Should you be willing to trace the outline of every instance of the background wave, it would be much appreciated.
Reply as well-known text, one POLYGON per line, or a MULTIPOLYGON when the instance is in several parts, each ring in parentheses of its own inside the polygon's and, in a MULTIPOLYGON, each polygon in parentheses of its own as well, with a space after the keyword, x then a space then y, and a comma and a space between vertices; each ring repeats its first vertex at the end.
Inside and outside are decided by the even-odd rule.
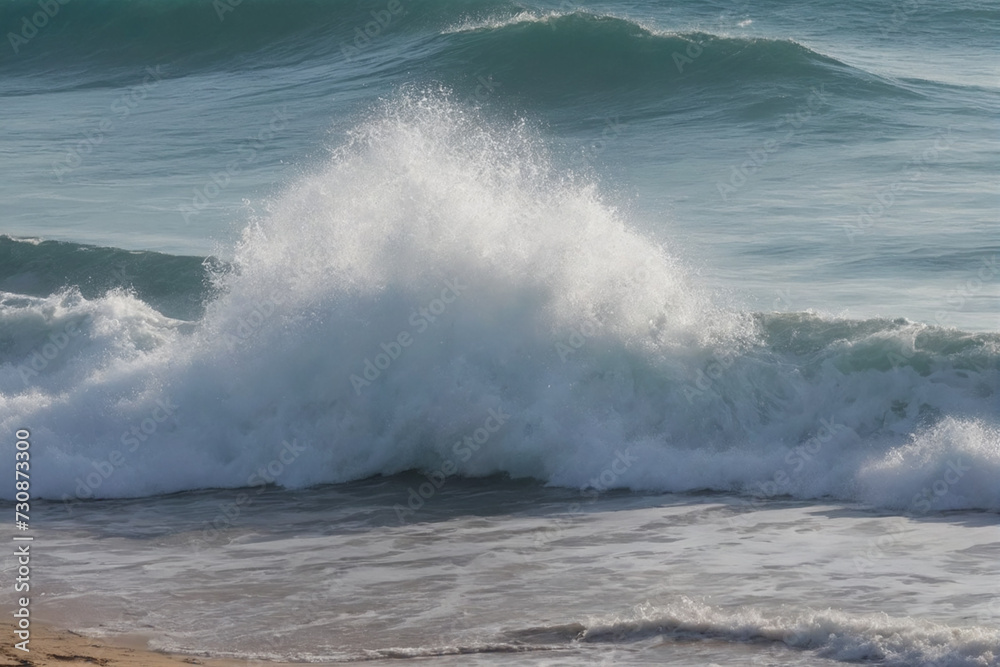
MULTIPOLYGON (((342 55, 342 45, 351 45, 358 29, 382 38, 423 30, 463 14, 511 7, 511 3, 464 0, 435 0, 419 3, 401 2, 402 11, 394 14, 387 10, 388 3, 369 1, 353 3, 327 2, 320 0, 258 0, 203 2, 196 0, 95 0, 61 4, 40 30, 27 29, 30 39, 20 47, 16 57, 5 56, 0 62, 0 71, 43 68, 55 74, 64 67, 77 74, 95 68, 105 75, 105 83, 114 80, 116 68, 130 68, 171 63, 170 76, 219 68, 223 71, 295 64, 307 58, 342 55)), ((0 5, 0 25, 23 28, 24 19, 39 12, 38 1, 11 0, 0 5)))
MULTIPOLYGON (((698 31, 665 32, 620 17, 584 12, 525 13, 518 5, 506 2, 474 3, 449 0, 403 5, 399 14, 391 14, 384 3, 341 4, 311 0, 243 2, 227 11, 226 0, 211 3, 182 0, 167 2, 102 1, 66 4, 14 57, 0 62, 0 71, 10 76, 47 74, 47 91, 57 79, 70 88, 135 84, 136 69, 158 66, 164 78, 322 63, 337 68, 339 74, 362 71, 423 83, 436 80, 459 86, 478 75, 494 78, 506 93, 557 104, 572 100, 615 107, 625 105, 639 113, 666 98, 687 94, 702 105, 716 106, 738 90, 768 107, 751 111, 756 114, 785 109, 780 101, 773 109, 763 101, 786 97, 800 98, 803 87, 831 85, 850 95, 870 99, 881 96, 913 98, 910 90, 811 50, 791 40, 726 36, 698 31), (386 58, 386 52, 406 43, 410 58, 386 58)), ((38 10, 37 3, 15 0, 0 7, 0 25, 17 25, 38 10)), ((38 86, 29 78, 23 78, 9 93, 30 93, 38 86)))
POLYGON ((222 264, 214 258, 179 256, 143 251, 131 251, 50 240, 45 241, 18 239, 0 235, 0 292, 39 297, 51 296, 63 290, 72 289, 88 300, 100 297, 113 290, 127 291, 169 317, 188 320, 196 319, 202 314, 202 303, 209 293, 211 272, 221 268, 222 264))
POLYGON ((578 95, 605 98, 674 95, 679 85, 699 93, 719 87, 735 88, 778 87, 799 97, 802 86, 852 82, 863 89, 855 94, 893 93, 891 84, 789 40, 722 36, 699 31, 665 32, 618 17, 578 12, 544 15, 520 14, 506 21, 489 21, 460 25, 447 35, 449 43, 440 58, 472 70, 485 71, 514 88, 537 95, 547 91, 554 96, 578 95))

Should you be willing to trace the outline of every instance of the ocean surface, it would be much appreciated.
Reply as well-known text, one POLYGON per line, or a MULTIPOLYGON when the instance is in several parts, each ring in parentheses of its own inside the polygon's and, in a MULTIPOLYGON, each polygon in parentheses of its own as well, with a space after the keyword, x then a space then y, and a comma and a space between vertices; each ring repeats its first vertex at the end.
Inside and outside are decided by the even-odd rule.
MULTIPOLYGON (((16 439, 29 431, 33 615, 86 634, 138 638, 164 650, 265 662, 467 664, 1000 666, 1000 4, 994 0, 513 2, 505 0, 4 0, 0 19, 0 452, 13 471, 16 439)), ((12 554, 0 558, 9 579, 18 566, 12 554)))

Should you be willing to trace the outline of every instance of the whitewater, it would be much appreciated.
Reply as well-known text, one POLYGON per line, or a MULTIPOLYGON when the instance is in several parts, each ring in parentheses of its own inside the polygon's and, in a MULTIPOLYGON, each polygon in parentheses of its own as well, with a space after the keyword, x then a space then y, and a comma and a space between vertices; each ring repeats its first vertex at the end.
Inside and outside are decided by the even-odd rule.
MULTIPOLYGON (((0 201, 0 459, 12 462, 30 440, 31 618, 93 638, 206 659, 267 663, 496 665, 877 665, 955 667, 1000 665, 997 515, 1000 510, 1000 241, 996 218, 997 141, 996 8, 966 1, 892 5, 718 1, 591 3, 441 0, 349 4, 301 0, 70 2, 37 19, 38 1, 11 0, 0 8, 0 71, 0 201)), ((8 478, 0 496, 19 503, 24 481, 8 478)), ((20 567, 11 552, 0 559, 8 578, 20 567)), ((3 604, 21 604, 7 585, 3 604)))
POLYGON ((586 181, 555 171, 530 131, 520 126, 492 132, 474 112, 455 105, 442 93, 411 93, 357 131, 326 168, 297 182, 246 228, 234 260, 212 276, 214 296, 193 324, 165 317, 134 296, 120 291, 88 300, 71 288, 41 299, 4 298, 3 320, 50 336, 24 363, 3 365, 3 428, 32 424, 37 450, 52 463, 36 473, 36 493, 50 499, 141 496, 195 489, 243 486, 285 440, 300 442, 302 463, 274 482, 292 489, 433 467, 494 408, 511 414, 482 455, 455 464, 461 476, 508 475, 582 489, 623 449, 643 464, 616 476, 614 487, 660 491, 719 490, 814 498, 829 496, 900 509, 1000 509, 1000 443, 996 421, 997 335, 954 332, 903 320, 839 321, 805 313, 747 313, 720 307, 668 250, 642 237, 586 181), (935 494, 935 484, 946 474, 948 488, 961 479, 961 490, 935 494), (113 456, 123 474, 102 475, 113 456))

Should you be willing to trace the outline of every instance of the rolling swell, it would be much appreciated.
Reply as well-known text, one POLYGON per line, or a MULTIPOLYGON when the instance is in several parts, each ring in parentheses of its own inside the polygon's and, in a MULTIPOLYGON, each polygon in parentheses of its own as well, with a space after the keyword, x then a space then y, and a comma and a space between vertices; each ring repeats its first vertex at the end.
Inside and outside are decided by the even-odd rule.
POLYGON ((732 95, 740 95, 740 108, 760 102, 780 111, 783 104, 800 104, 811 88, 837 90, 837 94, 868 99, 914 95, 886 80, 847 65, 790 40, 722 36, 701 32, 662 32, 621 18, 578 12, 568 14, 520 15, 501 22, 467 23, 450 30, 446 47, 435 57, 456 71, 471 70, 487 73, 504 86, 504 94, 518 94, 556 106, 576 102, 598 103, 606 114, 609 108, 635 114, 652 107, 680 110, 733 107, 732 95))
MULTIPOLYGON (((721 36, 702 32, 664 32, 621 18, 582 12, 541 15, 517 13, 517 7, 501 0, 485 3, 438 1, 408 5, 370 40, 358 39, 359 33, 383 7, 379 2, 359 5, 303 0, 281 3, 271 0, 245 0, 220 20, 212 3, 190 0, 126 3, 121 0, 101 0, 90 3, 68 3, 16 58, 0 61, 0 70, 29 73, 41 69, 53 76, 72 74, 70 86, 133 84, 137 69, 161 64, 166 78, 216 71, 241 71, 299 64, 310 59, 346 69, 374 67, 398 81, 439 81, 459 88, 474 75, 492 76, 509 93, 552 104, 580 101, 637 109, 685 94, 702 106, 728 105, 736 92, 747 102, 788 98, 800 103, 803 90, 829 85, 840 94, 865 98, 892 96, 913 97, 915 93, 788 40, 721 36), (408 58, 383 58, 396 45, 408 58), (457 26, 455 16, 465 16, 457 26)), ((0 25, 17 25, 38 6, 25 0, 16 0, 0 7, 0 25)))
MULTIPOLYGON (((318 0, 255 0, 207 2, 200 0, 97 0, 66 3, 27 43, 19 45, 17 56, 0 58, 0 69, 21 70, 45 69, 53 74, 67 68, 77 75, 92 69, 112 69, 102 76, 113 76, 114 68, 131 68, 170 63, 169 76, 220 69, 226 71, 292 64, 314 57, 343 57, 342 47, 355 37, 355 31, 373 21, 372 11, 381 15, 386 25, 379 27, 377 44, 439 24, 458 14, 502 9, 511 6, 502 0, 489 2, 466 0, 433 0, 421 3, 404 1, 405 11, 386 20, 384 12, 388 2, 341 3, 318 0)), ((39 12, 37 0, 11 0, 0 5, 0 26, 22 27, 24 19, 39 12)))
POLYGON ((0 292, 37 297, 47 297, 67 288, 76 289, 84 298, 95 299, 112 290, 128 291, 169 317, 190 320, 197 319, 203 312, 202 303, 209 293, 208 285, 212 267, 219 268, 221 264, 213 258, 177 256, 145 251, 131 251, 56 241, 29 241, 0 235, 0 292))

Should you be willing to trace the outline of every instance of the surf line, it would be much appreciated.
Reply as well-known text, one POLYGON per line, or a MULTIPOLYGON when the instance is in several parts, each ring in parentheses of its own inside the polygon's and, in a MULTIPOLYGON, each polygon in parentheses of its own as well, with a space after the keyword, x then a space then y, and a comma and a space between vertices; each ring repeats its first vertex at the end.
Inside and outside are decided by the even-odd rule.
POLYGON ((199 553, 227 530, 233 527, 236 521, 254 502, 254 498, 264 493, 270 485, 275 485, 279 479, 297 460, 308 448, 305 444, 301 444, 293 437, 290 443, 286 438, 272 460, 250 474, 246 481, 247 489, 257 489, 253 495, 241 490, 231 502, 219 504, 213 520, 204 522, 201 536, 195 537, 193 543, 195 553, 199 553))
POLYGON ((934 498, 942 498, 952 492, 953 488, 962 480, 965 474, 973 469, 972 465, 966 465, 963 457, 957 457, 948 461, 943 473, 929 486, 925 486, 912 498, 911 503, 903 515, 896 515, 878 537, 868 539, 868 547, 859 555, 855 555, 853 561, 856 571, 865 575, 869 569, 875 566, 876 561, 886 556, 889 549, 897 545, 903 534, 909 532, 909 523, 916 517, 924 517, 932 512, 934 498))
MULTIPOLYGON (((631 467, 635 463, 639 461, 639 457, 633 455, 629 447, 623 451, 619 449, 615 452, 616 456, 609 465, 580 490, 581 495, 588 498, 588 502, 593 503, 599 498, 600 494, 612 488, 631 467)), ((568 528, 573 525, 573 517, 584 512, 583 504, 579 502, 574 502, 567 509, 568 516, 561 518, 553 518, 550 526, 536 529, 533 545, 533 550, 540 550, 549 543, 560 538, 568 528)), ((529 553, 522 554, 527 558, 529 553)))
POLYGON ((500 408, 490 409, 487 417, 481 426, 454 443, 451 450, 455 458, 445 459, 438 469, 424 474, 428 481, 420 484, 415 490, 412 486, 408 489, 407 508, 398 503, 393 506, 400 524, 405 524, 407 516, 415 513, 443 487, 449 476, 456 474, 459 470, 459 465, 455 459, 465 463, 501 429, 512 416, 504 412, 502 405, 500 408))
MULTIPOLYGON (((793 485, 809 462, 816 458, 827 443, 832 442, 836 434, 842 431, 848 434, 852 431, 846 425, 837 423, 835 415, 831 415, 829 419, 819 418, 820 427, 815 434, 804 442, 790 449, 783 460, 787 467, 778 468, 769 480, 755 483, 760 493, 754 493, 753 489, 747 489, 752 499, 739 503, 738 507, 749 510, 729 517, 727 522, 730 529, 751 526, 749 514, 765 505, 771 499, 784 495, 790 495, 793 490, 793 485)), ((732 509, 738 506, 735 502, 732 509)))
POLYGON ((120 441, 123 446, 128 446, 125 451, 115 449, 110 452, 107 458, 90 462, 94 471, 84 470, 75 479, 77 485, 74 496, 64 493, 61 498, 65 511, 71 515, 76 502, 97 497, 96 493, 104 483, 118 471, 126 466, 129 456, 145 445, 158 431, 161 425, 170 419, 177 423, 176 413, 180 409, 180 405, 174 403, 170 395, 155 399, 155 406, 145 413, 144 418, 133 423, 130 429, 121 433, 120 441))

